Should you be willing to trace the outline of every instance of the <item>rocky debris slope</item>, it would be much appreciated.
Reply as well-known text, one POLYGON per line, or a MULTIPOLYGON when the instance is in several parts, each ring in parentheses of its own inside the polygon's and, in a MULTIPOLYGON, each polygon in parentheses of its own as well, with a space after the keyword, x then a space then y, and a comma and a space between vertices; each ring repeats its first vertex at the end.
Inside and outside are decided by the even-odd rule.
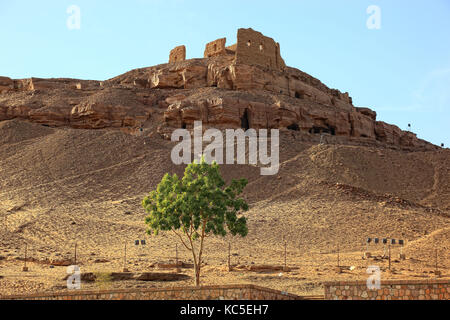
MULTIPOLYGON (((51 128, 18 120, 0 122, 0 220, 2 224, 0 235, 0 247, 23 253, 24 240, 29 244, 34 257, 61 261, 73 252, 73 241, 78 241, 80 252, 87 254, 101 249, 106 251, 93 259, 121 256, 124 238, 134 241, 145 232, 145 213, 140 204, 143 197, 158 184, 166 172, 182 175, 185 166, 175 166, 169 158, 174 143, 158 137, 136 136, 113 130, 77 130, 70 128, 51 128), (53 256, 55 251, 62 255, 53 256)), ((367 146, 323 145, 300 141, 288 132, 280 132, 280 172, 275 176, 261 176, 259 167, 251 165, 223 165, 220 170, 226 180, 245 177, 249 182, 244 195, 251 208, 248 214, 250 235, 238 245, 251 251, 256 247, 272 248, 281 234, 304 252, 329 249, 337 238, 349 250, 358 250, 367 236, 389 236, 413 240, 448 226, 448 216, 450 205, 448 170, 450 166, 449 150, 422 152, 406 152, 367 146)), ((152 240, 152 250, 159 247, 165 250, 164 241, 174 244, 164 236, 152 240)), ((223 252, 223 245, 213 250, 218 253, 223 252)))
POLYGON ((106 81, 91 81, 71 79, 40 79, 36 78, 16 80, 0 77, 0 120, 21 119, 53 127, 66 127, 90 129, 119 128, 132 132, 144 128, 154 128, 167 139, 175 128, 192 128, 195 120, 202 120, 205 128, 275 128, 300 132, 306 140, 315 141, 324 135, 338 143, 374 144, 405 148, 411 150, 431 150, 437 147, 416 137, 414 133, 402 131, 397 126, 376 120, 376 112, 366 108, 355 107, 349 94, 329 88, 318 80, 297 69, 286 67, 280 71, 255 65, 237 63, 233 53, 201 59, 193 59, 134 70, 106 81))

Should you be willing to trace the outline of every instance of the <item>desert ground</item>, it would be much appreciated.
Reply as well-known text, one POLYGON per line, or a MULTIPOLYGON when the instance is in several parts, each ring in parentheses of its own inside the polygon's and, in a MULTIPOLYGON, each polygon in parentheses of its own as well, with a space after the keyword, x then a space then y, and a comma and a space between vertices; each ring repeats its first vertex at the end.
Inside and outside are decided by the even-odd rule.
MULTIPOLYGON (((366 280, 368 265, 379 265, 382 271, 382 279, 435 279, 436 259, 443 278, 449 278, 450 200, 450 149, 422 152, 407 152, 386 147, 357 146, 303 142, 298 132, 282 132, 280 144, 280 172, 274 176, 261 176, 258 165, 223 165, 221 171, 226 180, 244 177, 250 181, 243 194, 251 209, 244 214, 248 219, 249 235, 245 238, 208 238, 201 281, 203 285, 251 283, 300 295, 323 295, 322 282, 336 280, 366 280), (397 245, 391 247, 391 271, 387 259, 381 259, 385 249, 382 244, 370 244, 369 251, 374 258, 363 259, 367 237, 404 239, 406 243, 402 249, 397 245), (227 270, 228 243, 231 243, 231 272, 227 270), (335 272, 339 257, 339 264, 350 268, 341 273, 335 272), (284 271, 285 242, 288 271, 284 271), (405 255, 407 260, 399 260, 400 249, 405 255)), ((147 235, 144 220, 146 214, 141 205, 142 200, 148 192, 154 189, 166 172, 182 174, 185 167, 174 165, 169 158, 173 143, 153 134, 132 135, 116 130, 79 130, 67 128, 53 128, 18 120, 0 121, 0 295, 27 294, 67 290, 65 279, 67 266, 74 261, 75 244, 77 248, 77 262, 83 273, 102 273, 121 272, 124 266, 124 248, 127 243, 126 267, 133 273, 154 272, 173 273, 174 269, 166 266, 175 262, 177 242, 179 260, 184 262, 180 272, 188 276, 177 281, 139 281, 135 280, 83 282, 82 289, 139 288, 194 285, 191 254, 171 234, 147 235), (22 272, 26 245, 29 272, 22 272), (134 246, 134 240, 146 239, 146 246, 134 246)))

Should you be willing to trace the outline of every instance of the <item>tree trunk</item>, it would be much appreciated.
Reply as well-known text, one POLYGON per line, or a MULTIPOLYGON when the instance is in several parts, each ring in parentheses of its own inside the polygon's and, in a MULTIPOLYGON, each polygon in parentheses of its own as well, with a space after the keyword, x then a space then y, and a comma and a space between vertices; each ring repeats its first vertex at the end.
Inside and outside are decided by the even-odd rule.
POLYGON ((196 269, 195 272, 196 270, 195 274, 195 278, 196 286, 199 287, 200 285, 200 264, 198 264, 196 269))
POLYGON ((197 258, 194 252, 195 251, 191 251, 193 252, 194 262, 194 269, 195 281, 195 285, 196 287, 200 286, 200 274, 198 265, 197 260, 197 258))
POLYGON ((204 243, 205 235, 205 230, 207 221, 204 218, 203 223, 202 230, 200 247, 199 249, 197 265, 196 272, 196 285, 197 287, 200 286, 200 275, 202 260, 203 247, 204 243))
POLYGON ((202 258, 203 248, 205 236, 205 230, 207 221, 203 220, 202 232, 201 237, 201 242, 198 254, 198 257, 196 254, 195 248, 192 239, 192 238, 186 231, 186 235, 188 236, 191 246, 191 251, 193 255, 194 260, 195 280, 195 284, 198 288, 200 285, 200 278, 201 268, 202 258))

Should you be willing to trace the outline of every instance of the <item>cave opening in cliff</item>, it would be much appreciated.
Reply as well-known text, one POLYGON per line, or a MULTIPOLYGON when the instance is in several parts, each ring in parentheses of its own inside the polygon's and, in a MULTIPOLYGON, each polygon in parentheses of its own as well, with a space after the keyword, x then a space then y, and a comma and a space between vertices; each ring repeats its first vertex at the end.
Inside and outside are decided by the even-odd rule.
POLYGON ((330 134, 334 136, 336 135, 336 131, 334 127, 330 127, 330 134))
POLYGON ((303 99, 304 97, 304 93, 299 91, 295 91, 295 98, 299 99, 303 99))
POLYGON ((314 134, 320 134, 321 132, 321 128, 319 127, 312 127, 309 131, 309 133, 314 134))
POLYGON ((184 129, 188 128, 187 127, 186 123, 184 122, 181 123, 181 128, 184 129))
POLYGON ((245 130, 248 130, 250 127, 249 119, 248 114, 248 109, 245 109, 244 113, 241 119, 241 128, 245 130))
POLYGON ((323 127, 313 126, 309 131, 309 133, 314 134, 329 134, 335 136, 336 134, 336 129, 333 127, 323 127))
POLYGON ((295 131, 300 131, 300 128, 298 124, 294 123, 292 124, 287 127, 287 129, 295 131))

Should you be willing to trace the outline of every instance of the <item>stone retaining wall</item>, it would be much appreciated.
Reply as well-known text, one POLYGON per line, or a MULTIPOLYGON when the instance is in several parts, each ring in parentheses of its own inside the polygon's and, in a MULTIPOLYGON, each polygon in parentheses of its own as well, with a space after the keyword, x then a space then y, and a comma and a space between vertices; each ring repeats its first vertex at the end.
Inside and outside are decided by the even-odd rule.
POLYGON ((450 300, 450 280, 446 280, 397 280, 381 281, 380 289, 376 290, 369 290, 366 281, 356 281, 330 282, 324 283, 325 295, 326 300, 450 300))
POLYGON ((267 288, 260 287, 252 285, 231 285, 227 286, 186 287, 172 288, 148 289, 93 291, 70 291, 63 293, 48 294, 50 293, 22 296, 10 296, 0 297, 3 300, 301 300, 301 297, 291 294, 267 288))

